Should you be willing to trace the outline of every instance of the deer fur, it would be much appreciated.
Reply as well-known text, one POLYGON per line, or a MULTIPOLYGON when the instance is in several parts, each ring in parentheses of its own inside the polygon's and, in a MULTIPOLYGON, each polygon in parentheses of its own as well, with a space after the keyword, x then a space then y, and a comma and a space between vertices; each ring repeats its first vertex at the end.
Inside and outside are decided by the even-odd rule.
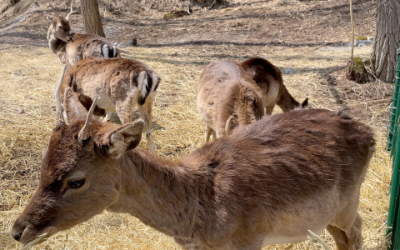
POLYGON ((99 115, 106 113, 105 120, 110 120, 112 113, 116 113, 123 124, 132 121, 132 115, 137 106, 141 117, 145 123, 146 137, 151 150, 155 152, 154 140, 151 132, 152 110, 152 106, 160 80, 160 77, 145 64, 139 61, 120 58, 104 59, 100 59, 88 58, 80 61, 67 72, 61 85, 61 93, 64 93, 66 89, 70 87, 76 92, 81 103, 88 109, 91 105, 94 98, 98 95, 98 109, 94 111, 99 115))
POLYGON ((214 139, 229 134, 231 130, 241 126, 245 126, 262 118, 264 114, 263 102, 262 102, 260 89, 247 72, 242 69, 237 63, 229 60, 217 60, 212 62, 204 68, 200 78, 198 87, 197 108, 203 120, 206 124, 205 141, 208 142, 212 132, 214 139))
POLYGON ((72 1, 71 4, 71 11, 66 18, 63 17, 56 12, 54 8, 55 16, 52 17, 48 14, 48 19, 52 21, 52 22, 48 29, 47 38, 50 49, 56 54, 64 65, 73 66, 80 60, 91 57, 98 58, 108 58, 119 57, 118 49, 105 38, 94 34, 82 34, 70 33, 70 25, 68 20, 70 15, 77 12, 72 10, 72 1))
POLYGON ((139 120, 121 125, 105 123, 91 117, 70 88, 65 91, 64 104, 69 123, 59 121, 53 131, 42 162, 39 187, 12 228, 13 238, 26 244, 46 232, 48 237, 59 231, 68 229, 91 218, 105 210, 121 213, 128 213, 138 218, 144 223, 172 237, 184 249, 261 249, 264 245, 307 240, 308 230, 319 233, 326 227, 333 236, 339 249, 362 249, 361 224, 362 220, 358 213, 360 189, 374 150, 374 140, 371 128, 340 113, 319 109, 305 109, 269 116, 248 126, 238 129, 231 135, 205 145, 179 160, 173 161, 161 158, 137 147, 142 134, 143 121, 139 120))
POLYGON ((256 58, 251 58, 247 60, 240 63, 240 65, 251 77, 257 84, 261 90, 265 110, 268 115, 272 114, 273 109, 276 103, 285 113, 298 107, 306 107, 308 104, 308 99, 305 99, 301 105, 292 97, 288 91, 283 83, 282 75, 280 70, 270 62, 262 58, 256 58))

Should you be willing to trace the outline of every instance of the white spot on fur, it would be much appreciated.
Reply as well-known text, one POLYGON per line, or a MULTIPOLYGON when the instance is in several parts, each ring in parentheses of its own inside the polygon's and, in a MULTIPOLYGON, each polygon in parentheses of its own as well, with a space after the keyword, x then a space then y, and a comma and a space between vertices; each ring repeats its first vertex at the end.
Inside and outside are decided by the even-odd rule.
POLYGON ((117 55, 117 48, 115 44, 113 47, 113 57, 116 57, 117 55))
POLYGON ((142 97, 146 97, 148 93, 147 94, 148 77, 147 73, 146 71, 142 71, 139 75, 137 80, 138 82, 138 87, 141 91, 141 95, 142 97))
POLYGON ((110 140, 111 138, 112 145, 109 150, 109 152, 113 157, 118 158, 124 153, 128 146, 128 145, 124 140, 124 136, 117 132, 112 134, 110 140))
POLYGON ((102 53, 104 58, 109 58, 109 46, 106 44, 105 43, 102 47, 102 53))
POLYGON ((154 73, 153 74, 152 72, 151 77, 153 81, 153 83, 152 87, 151 92, 154 92, 156 87, 157 87, 160 79, 158 75, 154 73))

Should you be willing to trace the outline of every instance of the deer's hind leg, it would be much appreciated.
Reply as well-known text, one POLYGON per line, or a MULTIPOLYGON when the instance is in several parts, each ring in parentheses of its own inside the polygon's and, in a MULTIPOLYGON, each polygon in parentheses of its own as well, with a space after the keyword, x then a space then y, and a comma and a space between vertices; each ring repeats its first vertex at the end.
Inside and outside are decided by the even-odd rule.
POLYGON ((275 103, 271 103, 273 104, 270 104, 265 107, 265 111, 266 115, 271 115, 275 106, 275 103))
POLYGON ((205 139, 205 143, 208 143, 210 139, 211 135, 213 132, 213 130, 208 126, 206 126, 205 135, 204 133, 205 139))
POLYGON ((357 214, 352 225, 348 227, 342 225, 338 226, 330 225, 326 228, 330 232, 334 239, 338 250, 357 250, 362 248, 363 242, 361 231, 362 231, 362 218, 357 214))
POLYGON ((151 116, 153 102, 155 93, 152 93, 147 97, 145 102, 143 105, 139 105, 139 108, 140 116, 144 121, 144 125, 146 134, 146 138, 149 144, 149 146, 152 152, 155 152, 155 148, 154 139, 152 135, 151 129, 152 125, 152 114, 151 116))

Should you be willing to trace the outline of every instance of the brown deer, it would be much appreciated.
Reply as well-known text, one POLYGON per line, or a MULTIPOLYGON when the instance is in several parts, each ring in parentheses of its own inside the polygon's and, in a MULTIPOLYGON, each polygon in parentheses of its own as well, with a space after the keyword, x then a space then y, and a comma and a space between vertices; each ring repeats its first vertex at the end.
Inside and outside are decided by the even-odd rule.
POLYGON ((155 73, 145 64, 139 61, 120 58, 102 59, 89 58, 80 61, 68 70, 61 85, 61 93, 64 93, 67 88, 71 87, 74 92, 76 92, 81 103, 89 110, 93 99, 98 95, 97 112, 99 116, 104 110, 106 114, 105 120, 111 120, 111 113, 116 113, 123 124, 132 121, 132 114, 136 107, 139 109, 140 116, 144 121, 146 135, 151 151, 155 152, 155 146, 153 137, 151 132, 152 110, 152 106, 160 80, 160 77, 155 73))
POLYGON ((49 15, 46 17, 52 21, 47 33, 47 38, 50 49, 57 55, 62 63, 69 66, 73 66, 80 60, 91 57, 100 58, 107 58, 120 57, 117 48, 110 43, 106 38, 93 34, 82 34, 70 33, 69 16, 78 12, 73 10, 71 1, 71 11, 65 18, 58 14, 52 5, 50 5, 53 9, 55 14, 54 18, 49 15))
POLYGON ((266 117, 248 126, 238 129, 231 135, 207 144, 177 161, 160 158, 151 153, 136 147, 141 139, 143 124, 141 120, 120 125, 105 123, 93 118, 91 114, 96 103, 96 98, 88 114, 72 90, 67 88, 64 99, 64 105, 68 120, 68 124, 62 119, 60 97, 57 98, 57 121, 42 162, 40 184, 25 209, 12 227, 12 237, 23 243, 44 239, 58 232, 72 227, 89 219, 105 210, 121 213, 128 213, 138 218, 144 223, 174 238, 183 249, 260 249, 266 245, 306 240, 310 230, 318 234, 326 227, 333 236, 338 249, 362 249, 362 219, 358 213, 360 189, 374 150, 374 140, 371 128, 340 113, 319 109, 302 109, 266 117))
POLYGON ((280 70, 270 62, 262 58, 256 58, 251 58, 247 60, 240 63, 241 67, 250 74, 251 78, 255 81, 261 90, 264 106, 266 110, 266 114, 270 115, 272 112, 276 103, 285 113, 297 107, 306 107, 308 104, 308 98, 304 100, 301 106, 290 94, 283 83, 282 75, 280 70))
POLYGON ((244 126, 261 119, 264 114, 263 102, 262 102, 260 89, 247 72, 241 68, 238 63, 228 60, 217 60, 212 62, 204 68, 199 81, 199 87, 197 101, 197 109, 206 125, 205 138, 207 144, 212 132, 214 139, 231 133, 230 131, 240 126, 244 126))

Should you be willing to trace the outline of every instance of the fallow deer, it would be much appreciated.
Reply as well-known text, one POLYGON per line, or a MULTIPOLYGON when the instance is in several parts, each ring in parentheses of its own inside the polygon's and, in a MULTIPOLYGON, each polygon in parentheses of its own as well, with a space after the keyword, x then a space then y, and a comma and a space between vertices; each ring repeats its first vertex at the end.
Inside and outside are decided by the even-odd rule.
POLYGON ((160 80, 160 77, 155 73, 145 64, 139 61, 120 58, 102 59, 89 58, 80 61, 68 70, 61 85, 61 94, 70 87, 76 92, 81 103, 88 109, 89 109, 93 99, 98 95, 98 112, 105 111, 106 115, 105 120, 110 120, 112 113, 116 113, 123 124, 132 121, 133 112, 137 106, 139 110, 140 116, 144 121, 146 135, 151 151, 155 152, 155 146, 153 137, 151 132, 152 110, 152 106, 160 80))
POLYGON ((47 38, 50 49, 57 55, 62 63, 69 66, 72 66, 81 60, 89 57, 102 58, 107 58, 120 57, 116 47, 111 44, 106 38, 93 34, 84 34, 70 33, 69 17, 73 14, 78 12, 73 10, 71 1, 71 11, 65 18, 58 14, 51 4, 55 14, 54 18, 48 15, 47 18, 52 21, 47 33, 47 38))
POLYGON ((299 106, 304 107, 308 105, 308 99, 305 99, 301 105, 292 97, 288 91, 283 83, 282 75, 280 70, 270 62, 262 58, 256 58, 251 58, 247 60, 240 63, 241 67, 249 73, 252 78, 257 84, 261 90, 264 106, 266 110, 266 114, 270 115, 272 112, 276 103, 285 113, 299 106))
POLYGON ((215 139, 230 133, 231 129, 241 126, 244 126, 261 119, 264 114, 263 102, 262 102, 260 89, 247 72, 241 68, 238 63, 228 60, 217 60, 212 62, 203 69, 199 82, 197 101, 197 109, 206 125, 205 138, 207 144, 212 133, 215 139))
POLYGON ((68 120, 68 125, 63 119, 58 96, 57 103, 57 121, 42 161, 40 184, 28 204, 12 227, 12 236, 23 244, 70 228, 89 219, 105 210, 133 215, 146 224, 172 237, 185 249, 261 249, 263 245, 305 241, 310 231, 318 233, 325 228, 333 235, 338 249, 360 249, 363 245, 361 232, 362 220, 358 212, 361 185, 365 177, 369 163, 374 151, 374 140, 371 128, 350 118, 342 113, 319 109, 302 109, 266 117, 248 126, 238 129, 231 135, 207 144, 177 161, 160 158, 151 153, 136 147, 141 139, 143 124, 141 120, 121 125, 105 123, 93 118, 91 114, 97 98, 88 113, 70 88, 65 91, 64 105, 68 120))

